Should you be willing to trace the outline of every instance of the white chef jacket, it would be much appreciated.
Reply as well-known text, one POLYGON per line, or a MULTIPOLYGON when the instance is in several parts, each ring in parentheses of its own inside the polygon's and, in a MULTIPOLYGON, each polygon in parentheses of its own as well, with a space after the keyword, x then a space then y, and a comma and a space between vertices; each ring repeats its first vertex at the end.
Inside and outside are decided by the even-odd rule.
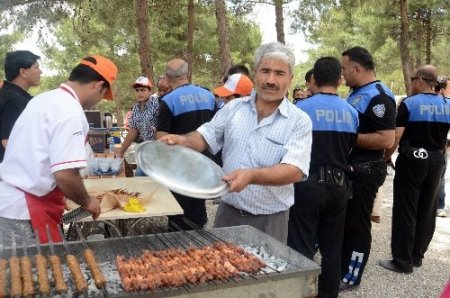
POLYGON ((8 143, 3 161, 0 165, 0 217, 24 220, 29 220, 30 216, 25 198, 24 191, 37 196, 43 196, 52 191, 57 186, 53 173, 60 170, 75 168, 83 168, 87 166, 85 147, 89 126, 78 97, 72 88, 65 84, 61 84, 59 88, 36 96, 31 100, 14 125, 8 143))

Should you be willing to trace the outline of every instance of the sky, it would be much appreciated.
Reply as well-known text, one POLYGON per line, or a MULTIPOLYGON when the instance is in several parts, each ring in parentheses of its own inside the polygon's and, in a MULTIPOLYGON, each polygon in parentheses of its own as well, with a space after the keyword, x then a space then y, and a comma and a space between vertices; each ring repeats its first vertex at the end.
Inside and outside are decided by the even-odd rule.
MULTIPOLYGON (((307 54, 304 52, 311 47, 311 44, 307 43, 302 32, 296 33, 291 33, 290 24, 291 20, 288 16, 287 11, 292 10, 299 4, 296 0, 284 6, 284 23, 285 41, 286 43, 294 53, 296 60, 296 64, 307 61, 307 54)), ((273 5, 265 4, 257 4, 254 9, 254 16, 253 20, 259 25, 262 36, 262 43, 277 41, 275 23, 275 8, 273 5)))
MULTIPOLYGON (((262 36, 262 41, 263 43, 276 41, 275 16, 275 8, 273 5, 263 4, 257 4, 254 8, 253 14, 251 19, 255 21, 259 25, 262 36)), ((294 53, 296 60, 296 64, 306 61, 307 57, 305 51, 312 46, 306 42, 303 33, 291 33, 290 24, 290 20, 286 12, 291 9, 293 9, 299 4, 295 1, 286 5, 285 10, 284 26, 285 38, 286 43, 294 53)), ((15 50, 27 49, 40 56, 44 72, 45 73, 49 73, 45 69, 46 58, 38 47, 37 44, 38 35, 37 30, 26 40, 13 46, 15 50)))

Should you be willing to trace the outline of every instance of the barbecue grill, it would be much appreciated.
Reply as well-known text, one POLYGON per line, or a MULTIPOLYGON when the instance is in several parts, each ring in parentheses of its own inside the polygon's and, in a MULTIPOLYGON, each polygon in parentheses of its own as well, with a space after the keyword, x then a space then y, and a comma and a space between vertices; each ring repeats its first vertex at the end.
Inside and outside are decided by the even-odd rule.
MULTIPOLYGON (((316 279, 321 269, 314 263, 275 239, 250 226, 240 226, 236 227, 218 228, 206 230, 195 230, 117 238, 65 242, 66 248, 61 244, 54 244, 52 250, 57 255, 63 260, 68 250, 80 260, 80 266, 89 284, 89 288, 82 294, 76 293, 74 284, 67 269, 63 268, 65 280, 69 289, 65 297, 85 296, 94 297, 175 297, 267 297, 312 297, 316 295, 316 279), (186 249, 190 247, 204 247, 216 242, 227 242, 242 246, 251 246, 270 256, 266 262, 268 266, 262 269, 256 274, 244 274, 223 280, 210 280, 204 283, 186 284, 180 287, 165 287, 147 291, 126 292, 121 286, 120 278, 115 267, 116 256, 135 257, 141 255, 144 250, 156 251, 171 248, 186 249), (95 286, 89 271, 83 261, 83 252, 87 247, 93 250, 101 270, 107 281, 105 290, 98 290, 95 286), (269 260, 285 260, 288 265, 281 268, 269 260)), ((37 254, 39 246, 28 246, 26 251, 28 255, 32 257, 34 278, 36 284, 35 260, 33 256, 37 254)), ((15 253, 20 257, 24 250, 18 248, 14 253, 13 248, 5 248, 3 252, 3 258, 7 259, 15 253)), ((52 253, 50 245, 41 245, 40 250, 43 255, 48 256, 52 253)), ((52 289, 50 297, 60 297, 52 289)))

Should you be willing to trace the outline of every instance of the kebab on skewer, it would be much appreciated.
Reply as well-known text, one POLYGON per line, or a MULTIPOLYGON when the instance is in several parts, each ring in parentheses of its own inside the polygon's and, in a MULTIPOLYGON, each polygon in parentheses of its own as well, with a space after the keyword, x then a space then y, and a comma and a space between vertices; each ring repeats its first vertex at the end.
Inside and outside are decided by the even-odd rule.
POLYGON ((106 280, 96 260, 95 255, 93 250, 88 247, 82 234, 80 227, 76 224, 76 230, 81 240, 82 244, 85 249, 84 248, 83 254, 85 261, 89 269, 90 270, 96 286, 99 290, 100 289, 106 290, 106 280))
POLYGON ((39 234, 36 229, 35 231, 36 242, 37 248, 37 253, 36 257, 35 255, 37 276, 38 288, 41 295, 50 295, 50 287, 48 277, 48 269, 47 271, 48 266, 46 258, 42 255, 42 251, 40 243, 39 234))
POLYGON ((3 249, 4 251, 3 242, 3 232, 4 231, 0 230, 0 298, 5 297, 7 297, 6 284, 6 269, 8 261, 3 258, 3 249))
POLYGON ((20 259, 20 266, 22 282, 22 295, 25 297, 33 296, 35 294, 34 287, 33 279, 32 264, 31 260, 28 256, 26 238, 24 234, 22 238, 23 242, 23 255, 20 259))
POLYGON ((60 225, 57 226, 58 231, 60 234, 65 251, 65 257, 67 266, 68 266, 72 276, 73 282, 74 280, 76 290, 80 293, 84 293, 87 290, 88 286, 87 282, 82 272, 79 264, 76 257, 72 254, 71 253, 68 244, 67 244, 63 233, 60 225))
POLYGON ((20 260, 17 256, 17 250, 15 237, 15 233, 13 232, 11 233, 12 241, 12 255, 9 259, 10 274, 11 282, 11 286, 10 293, 9 293, 11 297, 22 296, 22 285, 20 269, 20 260))
POLYGON ((154 252, 146 251, 139 257, 132 257, 128 259, 123 256, 117 256, 116 261, 117 267, 125 290, 129 291, 153 289, 159 286, 174 286, 178 287, 190 283, 203 282, 216 279, 225 280, 237 276, 241 272, 254 273, 265 267, 265 263, 261 261, 255 256, 234 245, 221 243, 216 243, 211 247, 207 246, 202 248, 191 248, 185 251, 177 249, 167 249, 154 252))
POLYGON ((55 253, 54 245, 51 236, 49 228, 47 224, 46 229, 47 235, 51 252, 51 256, 49 258, 50 266, 52 270, 53 277, 55 285, 55 289, 56 293, 61 294, 66 293, 68 289, 66 284, 64 280, 61 264, 61 261, 59 257, 55 253))

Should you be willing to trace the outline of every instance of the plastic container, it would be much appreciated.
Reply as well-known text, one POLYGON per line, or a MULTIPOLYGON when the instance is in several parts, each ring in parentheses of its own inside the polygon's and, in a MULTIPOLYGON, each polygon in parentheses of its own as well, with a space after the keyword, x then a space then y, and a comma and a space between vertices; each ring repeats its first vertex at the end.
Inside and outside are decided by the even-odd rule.
POLYGON ((111 136, 109 139, 109 152, 113 154, 114 154, 115 146, 115 142, 114 137, 111 136))
POLYGON ((114 139, 115 144, 121 144, 121 129, 116 127, 114 127, 110 129, 110 135, 115 138, 114 139))

